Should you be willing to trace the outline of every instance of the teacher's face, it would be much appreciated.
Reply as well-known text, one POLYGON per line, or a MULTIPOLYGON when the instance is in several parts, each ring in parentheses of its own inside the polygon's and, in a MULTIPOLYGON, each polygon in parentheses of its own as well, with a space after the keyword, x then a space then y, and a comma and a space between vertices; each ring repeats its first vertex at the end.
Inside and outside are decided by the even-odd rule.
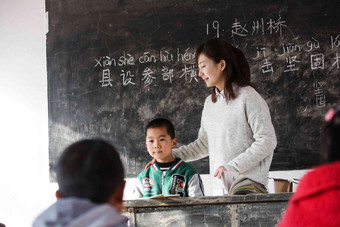
POLYGON ((226 77, 224 75, 224 71, 226 64, 224 60, 222 60, 218 63, 216 63, 211 59, 204 54, 200 54, 198 58, 199 75, 204 81, 208 87, 212 87, 215 86, 219 91, 224 90, 226 77))

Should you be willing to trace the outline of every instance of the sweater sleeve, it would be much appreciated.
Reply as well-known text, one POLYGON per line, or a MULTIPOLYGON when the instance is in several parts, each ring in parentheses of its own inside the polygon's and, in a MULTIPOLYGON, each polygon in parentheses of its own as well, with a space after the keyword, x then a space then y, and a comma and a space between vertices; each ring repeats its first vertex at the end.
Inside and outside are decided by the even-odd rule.
POLYGON ((189 197, 204 196, 204 189, 202 181, 200 175, 197 173, 193 175, 188 184, 188 193, 189 197))
POLYGON ((205 157, 209 155, 208 146, 208 138, 205 130, 202 124, 202 119, 201 122, 201 126, 199 130, 198 137, 195 141, 187 145, 185 145, 173 150, 172 153, 175 158, 180 158, 185 161, 191 161, 200 159, 205 157))
POLYGON ((273 154, 275 148, 277 144, 277 141, 274 128, 272 124, 269 109, 264 99, 254 90, 247 95, 245 102, 245 110, 250 128, 252 129, 254 141, 244 152, 240 154, 232 160, 228 162, 226 166, 227 170, 232 171, 238 171, 239 173, 243 173, 257 165, 267 157, 273 154))

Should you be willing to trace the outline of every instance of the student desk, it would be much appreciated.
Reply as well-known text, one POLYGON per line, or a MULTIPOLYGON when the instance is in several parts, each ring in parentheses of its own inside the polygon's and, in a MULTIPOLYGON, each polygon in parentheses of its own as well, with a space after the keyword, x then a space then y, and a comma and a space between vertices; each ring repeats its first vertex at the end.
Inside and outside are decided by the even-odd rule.
POLYGON ((154 227, 163 226, 174 226, 178 227, 183 226, 252 226, 262 226, 266 227, 274 226, 278 223, 286 208, 292 193, 280 193, 276 194, 260 194, 233 196, 211 196, 190 198, 180 198, 174 197, 158 199, 148 199, 128 200, 124 201, 124 205, 123 212, 129 216, 131 226, 150 226, 154 227))

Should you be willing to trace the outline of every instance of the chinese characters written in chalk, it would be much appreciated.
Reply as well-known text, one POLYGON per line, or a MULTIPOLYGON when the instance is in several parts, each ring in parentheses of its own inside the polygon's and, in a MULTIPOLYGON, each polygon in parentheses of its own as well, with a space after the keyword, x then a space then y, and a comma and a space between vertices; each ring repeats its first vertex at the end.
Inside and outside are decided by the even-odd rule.
MULTIPOLYGON (((321 52, 320 43, 316 38, 312 37, 311 40, 301 44, 293 43, 283 43, 280 53, 273 52, 271 48, 270 51, 271 55, 269 57, 267 53, 267 48, 263 46, 259 47, 260 46, 255 47, 255 57, 252 57, 253 60, 259 62, 261 65, 261 73, 265 74, 270 73, 268 74, 274 73, 275 69, 273 65, 272 61, 279 59, 285 59, 281 60, 284 67, 283 72, 285 73, 297 71, 300 69, 301 64, 306 63, 310 65, 310 70, 321 70, 325 69, 325 55, 321 52), (309 56, 308 62, 305 61, 308 59, 301 59, 301 54, 303 52, 309 56)), ((331 54, 334 56, 329 65, 333 68, 338 69, 340 68, 340 56, 338 52, 331 54)), ((331 49, 339 48, 340 44, 338 39, 340 35, 335 37, 331 36, 331 49)))
POLYGON ((143 54, 137 57, 135 57, 131 54, 124 51, 122 55, 117 58, 107 56, 103 56, 95 60, 94 68, 98 67, 102 69, 100 83, 102 87, 112 87, 115 82, 115 76, 113 72, 117 73, 117 69, 121 69, 119 75, 122 81, 123 86, 132 86, 136 85, 136 81, 139 79, 145 88, 155 84, 159 78, 172 84, 175 79, 180 79, 189 83, 198 82, 198 69, 195 64, 190 63, 194 61, 194 53, 190 52, 190 47, 184 50, 183 53, 178 47, 176 53, 172 53, 171 51, 159 51, 157 55, 153 54, 149 51, 143 52, 143 54), (162 65, 160 70, 157 68, 158 62, 163 63, 174 63, 178 64, 182 63, 182 69, 175 71, 172 64, 162 65), (136 63, 140 66, 146 65, 141 72, 141 76, 140 78, 134 73, 136 70, 136 63))
MULTIPOLYGON (((276 20, 270 18, 266 21, 262 18, 254 20, 250 24, 243 23, 236 18, 231 25, 231 37, 244 37, 257 35, 259 34, 263 36, 267 33, 271 35, 276 34, 283 35, 283 30, 287 28, 286 21, 282 19, 280 14, 276 20)), ((206 33, 208 36, 211 32, 215 34, 215 37, 220 38, 220 32, 224 32, 226 29, 221 28, 219 20, 215 20, 211 23, 206 23, 206 33)))
POLYGON ((326 101, 324 92, 323 88, 324 84, 325 83, 316 81, 313 85, 313 86, 315 89, 316 105, 318 107, 324 107, 326 105, 326 101))

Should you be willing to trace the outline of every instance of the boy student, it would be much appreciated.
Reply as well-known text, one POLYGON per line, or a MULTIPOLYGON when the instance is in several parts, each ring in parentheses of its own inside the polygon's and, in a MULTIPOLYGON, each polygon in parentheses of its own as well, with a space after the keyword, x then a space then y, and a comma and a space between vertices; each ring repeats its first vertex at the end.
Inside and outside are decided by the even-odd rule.
POLYGON ((56 171, 59 189, 56 193, 57 201, 39 216, 33 223, 33 227, 61 226, 74 227, 96 227, 103 226, 110 227, 127 226, 127 217, 121 215, 123 191, 125 184, 123 167, 119 156, 114 147, 102 140, 95 139, 93 140, 83 140, 70 145, 62 154, 57 164, 56 171))
POLYGON ((137 176, 137 185, 135 192, 136 197, 150 197, 162 194, 163 195, 178 195, 181 197, 185 197, 204 196, 204 191, 202 182, 197 170, 177 157, 176 160, 172 155, 172 148, 176 148, 177 141, 173 124, 168 119, 158 118, 151 121, 146 127, 145 133, 146 137, 146 146, 149 153, 155 160, 155 163, 144 170, 137 176))

